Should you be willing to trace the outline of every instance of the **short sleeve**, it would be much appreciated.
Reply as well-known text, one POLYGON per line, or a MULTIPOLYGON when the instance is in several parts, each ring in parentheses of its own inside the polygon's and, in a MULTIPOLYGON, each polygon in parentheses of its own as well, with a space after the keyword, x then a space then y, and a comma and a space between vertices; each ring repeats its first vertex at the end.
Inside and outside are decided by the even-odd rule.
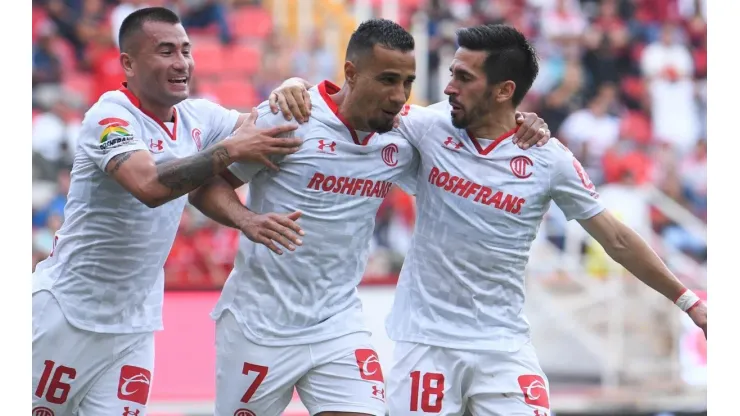
MULTIPOLYGON (((244 183, 251 181, 260 171, 267 168, 262 163, 248 162, 238 162, 232 164, 228 167, 229 171, 244 183)), ((283 118, 282 114, 273 115, 267 102, 263 102, 258 108, 258 118, 255 125, 260 128, 270 128, 290 124, 283 118)), ((295 137, 295 131, 291 131, 277 136, 284 138, 290 138, 295 137)), ((271 160, 278 165, 284 156, 272 156, 271 160)))
POLYGON ((434 124, 435 116, 439 116, 439 111, 435 111, 415 105, 405 105, 400 114, 400 122, 397 131, 416 148, 418 148, 423 137, 431 128, 434 124))
POLYGON ((192 103, 196 109, 207 121, 207 127, 204 141, 202 144, 202 150, 219 142, 227 137, 234 131, 238 119, 241 113, 235 110, 230 110, 210 101, 203 99, 195 99, 192 103))
POLYGON ((554 158, 550 171, 550 193, 552 198, 565 215, 568 220, 583 220, 591 218, 605 209, 598 199, 599 196, 594 185, 580 163, 569 150, 556 139, 552 139, 554 158))
POLYGON ((125 108, 116 104, 102 104, 92 108, 86 115, 82 123, 78 140, 78 144, 84 152, 101 170, 105 171, 107 165, 113 157, 128 152, 148 149, 145 143, 138 136, 140 129, 133 114, 125 108))
POLYGON ((417 182, 420 163, 420 157, 419 152, 415 149, 413 149, 413 158, 404 172, 401 177, 397 180, 396 184, 405 192, 410 195, 415 195, 417 191, 417 182))

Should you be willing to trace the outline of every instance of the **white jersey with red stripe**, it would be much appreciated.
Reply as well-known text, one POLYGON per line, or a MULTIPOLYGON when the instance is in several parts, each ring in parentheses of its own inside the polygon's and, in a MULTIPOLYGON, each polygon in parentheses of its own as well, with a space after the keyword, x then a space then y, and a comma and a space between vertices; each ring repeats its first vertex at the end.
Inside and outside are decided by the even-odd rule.
POLYGON ((52 293, 70 324, 84 330, 105 333, 138 333, 162 329, 161 315, 164 281, 163 266, 171 248, 187 198, 182 197, 152 209, 138 200, 104 171, 113 156, 132 151, 148 151, 157 163, 190 156, 228 136, 234 129, 239 113, 202 99, 186 100, 176 105, 172 122, 164 123, 140 107, 138 99, 125 87, 119 90, 106 93, 88 110, 83 121, 71 175, 71 182, 64 213, 64 223, 55 236, 53 251, 49 258, 38 264, 33 275, 33 292, 47 290, 52 293))
POLYGON ((385 324, 391 339, 459 349, 516 351, 529 340, 529 325, 524 314, 525 290, 524 275, 531 245, 552 199, 562 209, 568 219, 588 219, 603 210, 593 185, 579 163, 568 149, 553 137, 545 146, 523 150, 512 143, 513 130, 493 140, 479 139, 452 125, 449 113, 412 106, 405 109, 400 130, 419 150, 422 158, 417 180, 417 217, 413 238, 402 269, 392 310, 385 324))
MULTIPOLYGON (((278 159, 280 172, 270 171, 262 166, 245 163, 234 164, 229 168, 239 179, 249 183, 247 207, 257 213, 289 213, 297 210, 303 213, 298 222, 305 232, 302 245, 293 252, 285 250, 283 255, 277 255, 266 247, 242 236, 234 268, 226 283, 212 316, 216 320, 225 309, 232 312, 248 340, 264 346, 284 346, 320 342, 355 332, 366 332, 360 301, 355 290, 361 280, 367 263, 377 210, 394 183, 409 191, 415 185, 418 154, 409 142, 395 132, 368 135, 349 128, 340 115, 331 95, 339 91, 338 87, 326 81, 309 90, 312 106, 311 118, 291 134, 305 141, 297 153, 278 159)), ((282 116, 271 114, 267 103, 259 106, 258 126, 266 127, 284 124, 282 116)))

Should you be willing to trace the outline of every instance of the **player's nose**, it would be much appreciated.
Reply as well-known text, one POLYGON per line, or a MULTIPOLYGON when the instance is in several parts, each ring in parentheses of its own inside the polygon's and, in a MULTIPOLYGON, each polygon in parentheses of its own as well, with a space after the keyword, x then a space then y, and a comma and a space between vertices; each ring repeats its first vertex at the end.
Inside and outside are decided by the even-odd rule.
POLYGON ((402 84, 399 87, 395 88, 390 96, 390 100, 392 104, 400 109, 406 102, 408 98, 406 94, 406 91, 402 84))
POLYGON ((457 95, 459 91, 453 86, 451 82, 450 83, 449 82, 444 90, 444 94, 449 95, 447 96, 457 95))

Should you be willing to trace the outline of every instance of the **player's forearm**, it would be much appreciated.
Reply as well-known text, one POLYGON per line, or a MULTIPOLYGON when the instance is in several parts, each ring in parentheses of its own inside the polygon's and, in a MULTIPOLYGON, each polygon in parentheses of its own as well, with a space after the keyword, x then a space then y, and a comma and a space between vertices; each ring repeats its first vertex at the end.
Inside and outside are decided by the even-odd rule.
POLYGON ((190 193, 189 198, 190 203, 206 216, 219 223, 225 226, 233 228, 240 229, 239 225, 241 221, 253 215, 241 202, 232 185, 231 185, 219 175, 207 180, 206 183, 190 193))
POLYGON ((233 162, 226 147, 219 144, 189 157, 170 161, 156 165, 156 177, 149 181, 147 193, 150 202, 149 206, 158 206, 182 196, 197 188, 210 179, 215 177, 233 162))
POLYGON ((603 245, 609 255, 645 284, 657 291, 673 302, 682 294, 685 289, 684 285, 677 279, 660 258, 637 233, 623 224, 615 243, 603 245))

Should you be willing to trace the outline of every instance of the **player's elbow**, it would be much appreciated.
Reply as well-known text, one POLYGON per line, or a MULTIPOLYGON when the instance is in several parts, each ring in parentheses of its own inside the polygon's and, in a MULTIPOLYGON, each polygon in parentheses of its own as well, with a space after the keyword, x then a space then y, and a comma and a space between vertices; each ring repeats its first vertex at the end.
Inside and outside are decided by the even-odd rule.
POLYGON ((631 249, 632 245, 630 242, 634 236, 630 234, 634 232, 627 227, 621 224, 614 232, 610 234, 606 240, 602 245, 608 255, 614 260, 621 264, 621 263, 629 258, 633 254, 631 249))

